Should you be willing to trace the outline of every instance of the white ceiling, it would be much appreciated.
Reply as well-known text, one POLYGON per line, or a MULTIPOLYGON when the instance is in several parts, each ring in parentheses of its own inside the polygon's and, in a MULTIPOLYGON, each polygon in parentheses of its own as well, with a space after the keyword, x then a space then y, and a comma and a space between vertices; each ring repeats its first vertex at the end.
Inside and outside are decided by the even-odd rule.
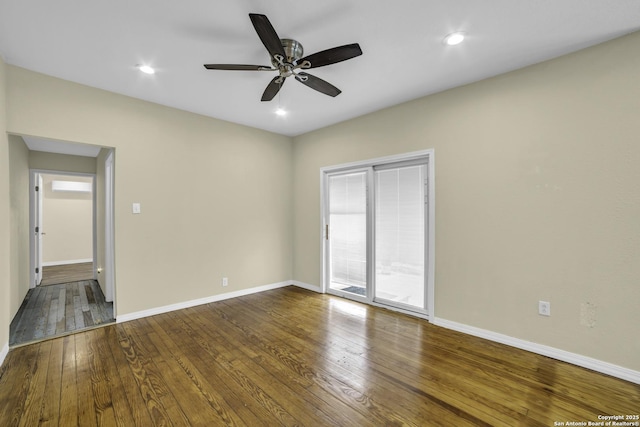
POLYGON ((130 0, 91 1, 83 0, 0 0, 0 52, 8 63, 72 81, 204 115, 293 136, 426 95, 530 65, 629 33, 640 29, 640 0, 389 0, 281 0, 269 2, 257 0, 190 0, 186 1, 130 0), (335 99, 319 93, 290 78, 273 102, 260 102, 262 92, 275 73, 204 70, 203 63, 231 63, 269 65, 269 57, 252 26, 247 13, 266 13, 281 38, 294 38, 303 44, 306 54, 357 41, 364 52, 361 57, 309 71, 344 91, 335 99), (445 46, 441 41, 446 34, 459 30, 467 32, 467 40, 459 46, 445 46), (143 75, 135 68, 136 64, 148 64, 158 69, 154 76, 143 75), (279 104, 290 112, 285 118, 273 114, 279 104))

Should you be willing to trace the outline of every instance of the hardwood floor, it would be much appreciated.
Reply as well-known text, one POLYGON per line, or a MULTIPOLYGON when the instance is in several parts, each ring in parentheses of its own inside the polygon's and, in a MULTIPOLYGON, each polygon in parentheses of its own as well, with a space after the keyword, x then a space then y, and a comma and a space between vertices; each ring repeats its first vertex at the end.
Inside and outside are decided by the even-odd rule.
POLYGON ((0 369, 0 425, 121 426, 183 425, 202 426, 263 426, 286 425, 328 426, 553 426, 555 422, 598 421, 598 415, 637 414, 640 410, 640 386, 527 352, 434 326, 426 321, 381 309, 292 287, 288 287, 114 325, 13 349, 0 369))
POLYGON ((29 290, 20 308, 10 325, 10 345, 17 345, 36 340, 57 336, 90 327, 114 321, 113 310, 113 303, 107 303, 96 280, 66 283, 58 285, 38 286, 29 290))
POLYGON ((94 276, 93 271, 93 262, 87 263, 69 264, 43 267, 43 277, 40 286, 54 285, 58 284, 89 280, 93 280, 94 276))

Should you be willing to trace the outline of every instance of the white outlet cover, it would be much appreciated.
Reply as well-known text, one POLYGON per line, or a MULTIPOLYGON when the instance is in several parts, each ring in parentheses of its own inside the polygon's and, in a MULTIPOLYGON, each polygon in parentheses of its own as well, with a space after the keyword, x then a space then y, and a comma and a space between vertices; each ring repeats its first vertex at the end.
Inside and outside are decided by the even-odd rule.
POLYGON ((538 311, 540 315, 549 316, 551 315, 550 310, 550 302, 543 301, 539 301, 539 309, 538 311))

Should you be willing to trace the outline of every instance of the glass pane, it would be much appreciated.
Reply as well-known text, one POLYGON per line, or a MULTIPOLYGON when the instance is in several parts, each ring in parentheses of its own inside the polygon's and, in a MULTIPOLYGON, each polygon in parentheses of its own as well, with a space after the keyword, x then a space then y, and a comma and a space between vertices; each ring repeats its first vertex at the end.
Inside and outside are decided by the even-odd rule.
POLYGON ((366 295, 366 190, 366 172, 360 172, 351 174, 330 176, 329 180, 330 268, 330 288, 361 295, 366 295))
POLYGON ((425 259, 424 229, 425 223, 425 196, 424 191, 426 166, 418 165, 375 171, 376 188, 375 235, 376 239, 375 250, 375 269, 376 297, 403 305, 408 305, 424 309, 425 297, 424 263, 425 259))

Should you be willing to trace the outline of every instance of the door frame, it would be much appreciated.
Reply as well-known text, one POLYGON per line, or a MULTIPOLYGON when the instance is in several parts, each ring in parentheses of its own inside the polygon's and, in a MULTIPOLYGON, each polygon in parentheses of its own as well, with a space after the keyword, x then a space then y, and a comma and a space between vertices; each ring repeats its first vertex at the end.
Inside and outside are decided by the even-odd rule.
MULTIPOLYGON (((373 295, 369 295, 368 298, 356 297, 349 295, 340 295, 348 298, 416 316, 425 318, 431 321, 435 318, 435 149, 428 149, 419 151, 353 162, 320 168, 320 230, 321 252, 321 276, 320 280, 322 293, 328 293, 329 289, 328 282, 328 275, 329 261, 327 257, 328 248, 326 234, 326 226, 328 222, 328 175, 359 169, 373 168, 378 165, 390 163, 396 163, 424 159, 427 165, 427 223, 425 229, 427 236, 425 244, 426 248, 425 273, 427 302, 426 313, 422 313, 382 304, 376 302, 373 295)), ((367 265, 367 281, 371 280, 373 265, 367 265)), ((369 251, 373 251, 373 244, 368 244, 368 260, 374 260, 369 251)), ((373 199, 373 192, 369 191, 367 197, 369 204, 373 199)), ((368 217, 368 228, 374 226, 372 219, 368 217)), ((368 215, 373 216, 372 209, 368 209, 368 215)), ((372 236, 372 231, 367 235, 372 236)))
POLYGON ((110 149, 105 159, 105 191, 104 195, 105 199, 105 263, 104 268, 105 276, 105 300, 108 302, 114 302, 114 319, 116 315, 115 294, 115 247, 114 236, 115 232, 114 223, 114 187, 115 177, 114 150, 110 149))
POLYGON ((42 280, 42 246, 38 240, 42 232, 40 229, 37 235, 34 231, 38 221, 36 215, 42 215, 42 199, 43 189, 40 187, 37 195, 35 189, 37 183, 41 182, 41 174, 54 175, 92 177, 92 241, 93 263, 93 279, 96 280, 97 252, 97 215, 96 208, 97 204, 96 193, 96 184, 97 178, 96 174, 42 169, 29 169, 30 183, 29 193, 30 207, 30 280, 30 289, 39 285, 38 279, 42 280), (39 268, 39 274, 36 274, 36 268, 39 268))

